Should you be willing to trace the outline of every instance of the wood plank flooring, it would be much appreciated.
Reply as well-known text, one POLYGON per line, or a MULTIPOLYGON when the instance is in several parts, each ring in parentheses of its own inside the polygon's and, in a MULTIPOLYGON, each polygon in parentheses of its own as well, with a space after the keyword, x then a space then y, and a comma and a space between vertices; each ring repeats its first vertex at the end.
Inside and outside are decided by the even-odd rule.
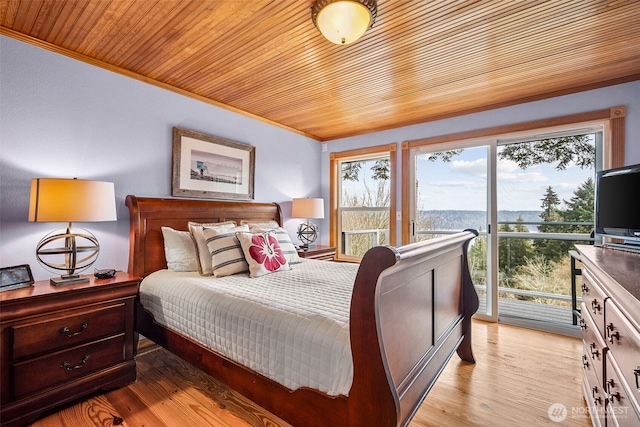
MULTIPOLYGON (((517 327, 473 320, 473 345, 477 363, 473 365, 463 362, 455 354, 412 420, 410 427, 475 426, 520 426, 553 425, 587 427, 591 425, 582 395, 581 340, 517 327), (562 404, 567 410, 566 419, 561 423, 552 422, 547 412, 552 404, 562 404)), ((187 427, 211 426, 216 427, 289 427, 289 425, 175 356, 155 346, 142 344, 137 360, 138 380, 127 387, 95 395, 62 409, 39 420, 32 427, 90 426, 187 427)))

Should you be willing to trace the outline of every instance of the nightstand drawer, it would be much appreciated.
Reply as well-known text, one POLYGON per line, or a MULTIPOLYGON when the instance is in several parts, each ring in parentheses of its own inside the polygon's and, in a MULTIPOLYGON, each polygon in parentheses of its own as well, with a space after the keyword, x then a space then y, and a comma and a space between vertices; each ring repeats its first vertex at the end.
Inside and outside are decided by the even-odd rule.
POLYGON ((118 303, 92 309, 77 310, 71 313, 66 312, 58 317, 43 317, 30 323, 16 325, 12 327, 13 333, 13 360, 53 350, 71 346, 84 342, 123 332, 125 327, 125 303, 118 303))
POLYGON ((89 374, 98 370, 124 361, 125 333, 116 336, 87 344, 77 346, 73 348, 31 359, 13 365, 13 392, 15 398, 37 391, 41 391, 51 386, 61 384, 73 379, 89 374))

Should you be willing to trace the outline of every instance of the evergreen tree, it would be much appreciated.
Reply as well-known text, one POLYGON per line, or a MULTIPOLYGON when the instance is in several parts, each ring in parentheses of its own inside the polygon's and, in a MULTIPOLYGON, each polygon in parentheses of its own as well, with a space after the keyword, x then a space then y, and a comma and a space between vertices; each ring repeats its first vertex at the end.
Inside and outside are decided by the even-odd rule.
POLYGON ((571 231, 581 233, 589 233, 593 230, 595 195, 595 189, 594 180, 590 177, 576 189, 570 201, 564 201, 566 208, 562 213, 565 221, 570 222, 582 222, 591 223, 588 225, 583 225, 571 226, 571 231))
MULTIPOLYGON (((560 200, 556 192, 549 186, 542 200, 540 217, 544 223, 562 222, 563 218, 558 208, 560 204, 560 200)), ((566 253, 566 248, 556 240, 537 239, 534 243, 536 252, 551 261, 558 262, 566 253)), ((562 226, 555 224, 542 224, 537 228, 541 232, 546 233, 561 232, 562 226)))
MULTIPOLYGON (((560 214, 565 222, 581 222, 588 223, 588 225, 569 225, 558 227, 558 231, 569 233, 584 233, 588 234, 594 231, 594 217, 595 187, 593 178, 589 178, 577 188, 569 201, 564 200, 566 209, 560 212, 560 214)), ((575 244, 588 244, 588 241, 558 241, 558 250, 565 254, 574 247, 575 244)))

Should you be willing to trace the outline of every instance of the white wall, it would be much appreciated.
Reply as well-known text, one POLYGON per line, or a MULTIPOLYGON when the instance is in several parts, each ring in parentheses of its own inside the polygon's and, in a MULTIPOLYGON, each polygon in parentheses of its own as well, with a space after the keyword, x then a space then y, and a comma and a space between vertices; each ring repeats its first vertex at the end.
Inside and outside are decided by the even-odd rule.
MULTIPOLYGON (((505 125, 569 115, 621 106, 626 106, 626 131, 625 164, 640 164, 640 81, 633 82, 544 100, 431 122, 375 133, 326 142, 327 148, 326 152, 322 152, 322 194, 328 201, 329 193, 329 156, 331 152, 340 152, 365 147, 397 143, 399 154, 401 142, 505 125)), ((398 158, 397 181, 397 207, 401 209, 401 183, 402 165, 398 158)), ((325 228, 322 238, 328 240, 328 234, 325 228)), ((398 229, 400 231, 400 221, 397 221, 398 229)), ((398 244, 400 241, 400 233, 398 233, 398 244)))
MULTIPOLYGON (((60 177, 103 180, 115 182, 118 222, 77 224, 95 234, 101 245, 101 253, 94 267, 126 270, 128 262, 128 210, 124 204, 125 195, 171 197, 171 171, 172 127, 177 126, 254 145, 256 150, 255 200, 281 202, 285 219, 290 218, 290 201, 293 197, 320 196, 320 144, 316 141, 271 125, 167 91, 151 85, 62 56, 4 36, 0 36, 0 267, 29 263, 37 280, 54 275, 39 265, 35 256, 35 246, 45 234, 67 224, 51 223, 32 223, 27 221, 30 182, 33 177, 60 177), (306 159, 299 162, 291 159, 306 159)), ((293 236, 299 220, 289 220, 285 224, 293 236)))

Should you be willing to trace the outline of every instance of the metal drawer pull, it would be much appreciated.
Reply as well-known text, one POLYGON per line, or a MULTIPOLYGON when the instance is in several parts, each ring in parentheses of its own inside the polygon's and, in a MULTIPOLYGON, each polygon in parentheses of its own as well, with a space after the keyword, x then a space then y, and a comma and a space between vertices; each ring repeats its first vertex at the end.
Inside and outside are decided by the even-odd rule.
POLYGON ((78 365, 73 366, 68 362, 64 361, 60 366, 68 371, 79 369, 83 367, 86 363, 90 357, 89 354, 85 354, 82 359, 81 363, 78 365))
POLYGON ((585 354, 582 355, 583 366, 585 369, 590 367, 589 366, 588 356, 585 354))
POLYGON ((589 292, 589 288, 588 287, 585 282, 584 284, 583 282, 582 286, 582 290, 583 294, 585 294, 589 292))
POLYGON ((600 353, 598 349, 597 350, 597 346, 595 343, 591 343, 590 346, 591 351, 592 359, 595 359, 600 357, 600 353))
POLYGON ((634 369, 635 380, 636 384, 636 388, 640 389, 640 385, 639 381, 640 375, 640 365, 634 369))
POLYGON ((613 379, 609 379, 606 383, 607 394, 609 394, 609 399, 608 397, 609 402, 614 403, 616 398, 620 401, 620 392, 612 393, 611 390, 614 386, 615 387, 613 379))
POLYGON ((600 305, 596 299, 594 299, 591 304, 592 306, 592 310, 593 314, 597 314, 597 312, 601 310, 601 306, 600 305))
POLYGON ((84 322, 81 326, 79 331, 78 331, 74 333, 70 333, 70 329, 66 326, 60 329, 60 333, 65 334, 69 338, 82 334, 83 331, 87 329, 88 325, 88 322, 84 322))
POLYGON ((609 338, 609 342, 614 345, 614 338, 619 341, 620 337, 619 332, 611 332, 615 329, 613 323, 609 323, 606 327, 607 335, 609 338))
POLYGON ((587 329, 587 325, 584 319, 581 318, 579 324, 580 322, 580 329, 584 331, 585 330, 587 329))

